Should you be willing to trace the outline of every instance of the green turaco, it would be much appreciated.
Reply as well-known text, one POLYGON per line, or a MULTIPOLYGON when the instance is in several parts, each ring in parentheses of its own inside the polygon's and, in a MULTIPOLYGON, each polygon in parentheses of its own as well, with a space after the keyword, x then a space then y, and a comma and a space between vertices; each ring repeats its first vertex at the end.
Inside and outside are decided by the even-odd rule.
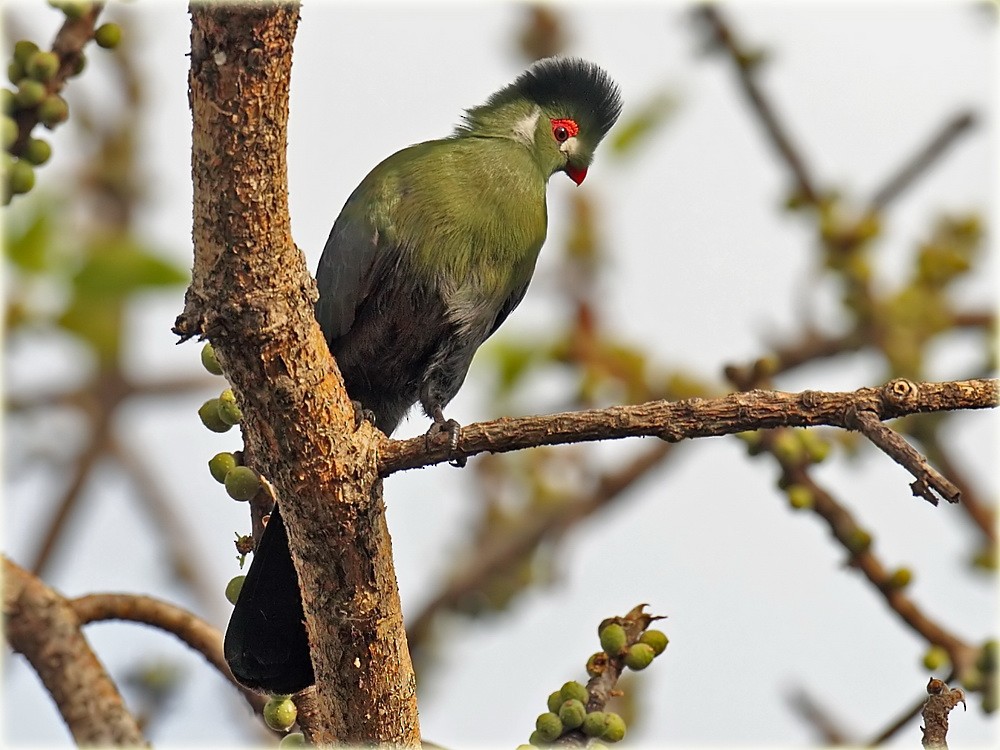
MULTIPOLYGON (((316 315, 343 376, 348 393, 386 434, 391 434, 408 410, 418 401, 437 429, 448 430, 454 448, 460 429, 442 413, 463 383, 476 350, 512 312, 526 293, 547 228, 546 187, 549 176, 562 171, 578 184, 584 180, 599 143, 618 119, 622 104, 618 88, 601 67, 572 57, 540 60, 480 106, 468 110, 463 121, 448 138, 416 144, 391 155, 372 170, 349 197, 333 227, 318 266, 316 315)), ((225 656, 239 682, 271 693, 293 693, 314 682, 297 581, 280 515, 274 507, 231 618, 225 641, 225 656)))

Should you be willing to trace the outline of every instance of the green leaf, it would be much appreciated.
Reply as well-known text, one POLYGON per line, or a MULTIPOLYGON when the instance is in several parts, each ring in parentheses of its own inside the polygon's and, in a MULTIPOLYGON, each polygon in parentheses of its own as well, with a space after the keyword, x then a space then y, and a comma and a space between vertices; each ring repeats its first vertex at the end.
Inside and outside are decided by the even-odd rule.
POLYGON ((40 274, 49 269, 51 258, 50 250, 53 237, 52 214, 46 209, 45 204, 37 204, 32 215, 28 216, 23 225, 19 227, 16 222, 6 221, 5 242, 5 257, 22 270, 40 274))
POLYGON ((92 346, 102 363, 111 364, 117 359, 123 339, 123 313, 128 297, 144 289, 177 285, 186 282, 188 273, 148 249, 129 235, 128 234, 91 239, 84 248, 85 260, 72 279, 72 296, 68 307, 58 320, 59 325, 82 338, 92 346))
POLYGON ((613 152, 620 155, 632 152, 665 123, 668 118, 676 109, 678 105, 677 99, 672 95, 664 91, 659 91, 652 96, 636 113, 615 128, 610 145, 613 152))
POLYGON ((500 339, 492 343, 487 350, 487 357, 493 361, 498 376, 497 395, 502 396, 509 395, 529 372, 540 363, 540 355, 543 351, 543 347, 537 344, 520 344, 508 339, 500 339))
POLYGON ((87 295, 77 295, 57 321, 62 328, 77 335, 93 347, 95 353, 103 365, 111 365, 116 362, 120 348, 123 329, 122 320, 123 304, 121 299, 95 297, 87 295))
POLYGON ((142 288, 173 286, 185 283, 188 278, 187 272, 179 266, 162 258, 129 236, 125 235, 104 241, 95 240, 85 248, 86 260, 73 280, 74 290, 79 295, 103 297, 107 296, 126 297, 142 288))

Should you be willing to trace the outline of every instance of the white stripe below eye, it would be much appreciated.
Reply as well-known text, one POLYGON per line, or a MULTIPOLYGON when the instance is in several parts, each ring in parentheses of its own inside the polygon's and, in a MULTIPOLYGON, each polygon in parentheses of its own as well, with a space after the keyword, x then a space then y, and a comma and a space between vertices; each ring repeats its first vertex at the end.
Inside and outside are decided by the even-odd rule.
POLYGON ((570 156, 576 156, 579 150, 580 144, 578 137, 574 136, 569 138, 561 144, 560 149, 561 152, 570 156))

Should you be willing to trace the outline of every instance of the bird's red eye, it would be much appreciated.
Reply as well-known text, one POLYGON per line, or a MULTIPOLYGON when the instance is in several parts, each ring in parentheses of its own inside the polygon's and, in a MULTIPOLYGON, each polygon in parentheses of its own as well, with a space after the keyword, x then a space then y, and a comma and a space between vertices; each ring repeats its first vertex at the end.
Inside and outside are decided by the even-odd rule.
POLYGON ((562 143, 578 134, 579 130, 577 123, 571 119, 556 119, 551 121, 553 136, 558 143, 562 143))

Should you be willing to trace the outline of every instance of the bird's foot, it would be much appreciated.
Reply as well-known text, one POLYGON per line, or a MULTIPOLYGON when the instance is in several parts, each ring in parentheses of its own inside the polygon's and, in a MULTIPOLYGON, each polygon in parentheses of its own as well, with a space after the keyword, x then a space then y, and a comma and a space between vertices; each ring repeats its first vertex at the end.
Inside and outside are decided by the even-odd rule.
POLYGON ((356 400, 352 400, 352 404, 354 408, 355 430, 356 432, 364 422, 368 422, 374 425, 376 421, 376 417, 373 411, 364 407, 360 401, 356 400))
POLYGON ((438 433, 443 432, 448 435, 448 447, 452 457, 448 462, 453 466, 460 468, 465 466, 468 458, 464 456, 453 456, 457 451, 462 429, 460 424, 454 420, 445 418, 441 407, 434 407, 433 423, 425 436, 425 441, 429 444, 429 438, 438 433))

